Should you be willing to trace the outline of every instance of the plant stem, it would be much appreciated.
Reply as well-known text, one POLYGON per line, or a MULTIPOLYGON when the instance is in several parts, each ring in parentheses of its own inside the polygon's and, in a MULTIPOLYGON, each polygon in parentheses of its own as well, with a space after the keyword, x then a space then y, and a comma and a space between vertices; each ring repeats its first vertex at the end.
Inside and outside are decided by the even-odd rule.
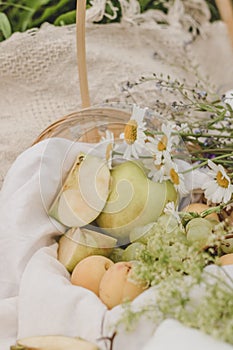
MULTIPOLYGON (((201 162, 203 163, 198 164, 195 166, 180 173, 185 174, 191 171, 195 170, 208 164, 209 159, 206 159, 208 160, 201 162)), ((217 160, 223 159, 229 157, 229 154, 225 154, 221 155, 217 157, 216 157, 212 160, 213 162, 217 160)))

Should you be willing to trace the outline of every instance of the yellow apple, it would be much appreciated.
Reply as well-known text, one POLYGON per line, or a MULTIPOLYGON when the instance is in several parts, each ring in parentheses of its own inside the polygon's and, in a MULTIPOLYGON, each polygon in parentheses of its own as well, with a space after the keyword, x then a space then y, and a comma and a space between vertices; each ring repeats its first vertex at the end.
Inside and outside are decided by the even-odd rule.
POLYGON ((108 258, 104 256, 98 255, 94 255, 87 257, 80 261, 75 267, 72 273, 71 278, 71 284, 83 287, 92 291, 98 296, 99 294, 99 288, 100 282, 104 274, 114 263, 108 258))

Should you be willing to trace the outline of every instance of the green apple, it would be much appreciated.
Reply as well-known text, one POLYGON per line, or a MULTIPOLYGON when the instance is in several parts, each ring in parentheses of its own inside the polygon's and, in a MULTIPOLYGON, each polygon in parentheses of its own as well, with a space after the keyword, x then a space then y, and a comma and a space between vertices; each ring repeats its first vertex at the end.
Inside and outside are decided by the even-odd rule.
POLYGON ((145 248, 146 248, 145 244, 144 244, 140 242, 136 242, 129 244, 125 249, 122 255, 122 260, 125 261, 129 261, 138 260, 140 255, 145 248))
POLYGON ((36 336, 24 338, 18 340, 16 345, 11 346, 11 350, 98 350, 99 348, 94 344, 88 341, 75 337, 70 337, 59 335, 48 335, 44 336, 36 336))
POLYGON ((88 154, 86 155, 80 154, 77 158, 65 181, 64 185, 62 186, 61 190, 55 199, 49 211, 49 215, 68 227, 79 227, 84 226, 93 221, 99 214, 102 210, 106 202, 109 192, 110 176, 110 172, 105 160, 88 154))
POLYGON ((157 224, 155 221, 144 226, 140 226, 136 227, 131 231, 129 236, 130 240, 130 242, 140 242, 144 244, 147 244, 148 239, 152 236, 154 235, 155 229, 157 224))
POLYGON ((115 263, 123 260, 122 257, 124 250, 124 249, 120 247, 116 247, 114 248, 113 249, 111 253, 110 252, 109 258, 115 263))
POLYGON ((97 224, 104 230, 119 240, 119 243, 126 244, 129 240, 129 234, 131 230, 138 226, 143 226, 149 223, 156 221, 163 211, 166 204, 170 201, 176 202, 177 198, 177 193, 170 181, 165 181, 161 183, 157 183, 149 179, 140 164, 132 161, 127 161, 114 167, 111 172, 111 181, 110 192, 105 206, 100 214, 97 218, 97 224))
POLYGON ((189 242, 194 244, 200 248, 202 248, 207 244, 209 237, 212 233, 213 227, 213 223, 212 223, 207 219, 202 218, 198 217, 191 220, 190 220, 186 226, 187 239, 189 242))
POLYGON ((108 257, 112 251, 115 246, 117 241, 116 239, 105 234, 94 231, 84 228, 70 228, 68 232, 61 237, 58 244, 58 260, 66 267, 69 272, 72 272, 77 263, 88 256, 93 255, 102 255, 108 257))
POLYGON ((180 230, 179 225, 179 223, 174 215, 170 214, 164 214, 160 216, 157 222, 163 227, 164 227, 167 233, 174 233, 180 230))

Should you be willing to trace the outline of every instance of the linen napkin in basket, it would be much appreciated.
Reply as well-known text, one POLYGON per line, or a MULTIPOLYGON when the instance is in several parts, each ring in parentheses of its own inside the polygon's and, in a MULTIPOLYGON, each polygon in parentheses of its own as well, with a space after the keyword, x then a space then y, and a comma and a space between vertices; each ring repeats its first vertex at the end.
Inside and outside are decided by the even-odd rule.
MULTIPOLYGON (((57 244, 56 239, 64 232, 64 228, 48 217, 47 210, 59 188, 61 184, 61 180, 68 172, 77 154, 81 151, 85 153, 89 151, 91 145, 75 143, 63 139, 53 138, 42 142, 32 147, 19 156, 7 174, 0 196, 0 293, 1 297, 0 308, 0 342, 2 350, 8 350, 10 344, 15 342, 16 337, 51 334, 61 334, 75 336, 80 336, 88 340, 96 342, 103 350, 109 349, 109 341, 100 338, 112 335, 116 328, 116 324, 123 312, 122 307, 118 306, 108 311, 95 294, 85 289, 71 284, 69 274, 57 259, 57 244)), ((130 350, 141 350, 149 339, 157 344, 156 337, 150 338, 156 330, 156 325, 148 320, 142 319, 135 330, 130 333, 126 332, 122 325, 115 338, 113 350, 119 350, 123 348, 130 350)), ((179 339, 168 346, 167 339, 170 331, 180 330, 179 326, 166 327, 166 323, 161 325, 164 336, 160 336, 157 349, 180 349, 179 339)), ((154 290, 150 289, 134 300, 133 304, 136 308, 154 297, 154 290)), ((184 327, 182 331, 183 337, 192 341, 188 328, 184 327)), ((212 350, 212 340, 205 342, 205 350, 212 350)), ((198 344, 202 349, 202 339, 200 335, 198 344)), ((223 350, 222 343, 216 350, 223 350)))

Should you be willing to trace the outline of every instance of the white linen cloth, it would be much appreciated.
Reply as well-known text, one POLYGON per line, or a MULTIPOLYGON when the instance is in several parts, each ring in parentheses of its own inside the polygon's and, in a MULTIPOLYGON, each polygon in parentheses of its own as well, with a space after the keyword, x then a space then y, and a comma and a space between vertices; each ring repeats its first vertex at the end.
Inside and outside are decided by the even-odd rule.
MULTIPOLYGON (((0 194, 0 333, 0 350, 9 350, 9 346, 15 343, 16 338, 38 335, 55 334, 78 336, 97 343, 101 350, 109 350, 109 341, 100 338, 111 336, 116 328, 116 324, 123 311, 120 305, 109 311, 95 294, 83 288, 72 285, 70 281, 69 274, 61 263, 56 259, 57 249, 57 238, 64 232, 64 228, 48 217, 47 210, 59 188, 62 178, 66 175, 79 151, 86 152, 91 148, 88 144, 74 143, 64 139, 54 138, 39 143, 22 153, 16 160, 8 172, 0 194)), ((184 344, 198 344, 199 348, 207 350, 229 350, 231 346, 214 340, 198 331, 194 332, 174 321, 164 321, 156 332, 156 325, 148 320, 142 319, 135 330, 128 334, 121 325, 114 341, 113 350, 148 350, 156 348, 155 350, 184 349, 184 344)), ((149 289, 134 300, 133 304, 136 308, 154 297, 154 289, 149 289)), ((233 275, 232 266, 228 271, 233 275)))
POLYGON ((232 350, 232 346, 228 344, 217 341, 211 337, 195 329, 192 329, 184 326, 177 321, 170 319, 163 322, 142 350, 166 350, 171 349, 188 350, 198 350, 196 349, 205 350, 232 350))

